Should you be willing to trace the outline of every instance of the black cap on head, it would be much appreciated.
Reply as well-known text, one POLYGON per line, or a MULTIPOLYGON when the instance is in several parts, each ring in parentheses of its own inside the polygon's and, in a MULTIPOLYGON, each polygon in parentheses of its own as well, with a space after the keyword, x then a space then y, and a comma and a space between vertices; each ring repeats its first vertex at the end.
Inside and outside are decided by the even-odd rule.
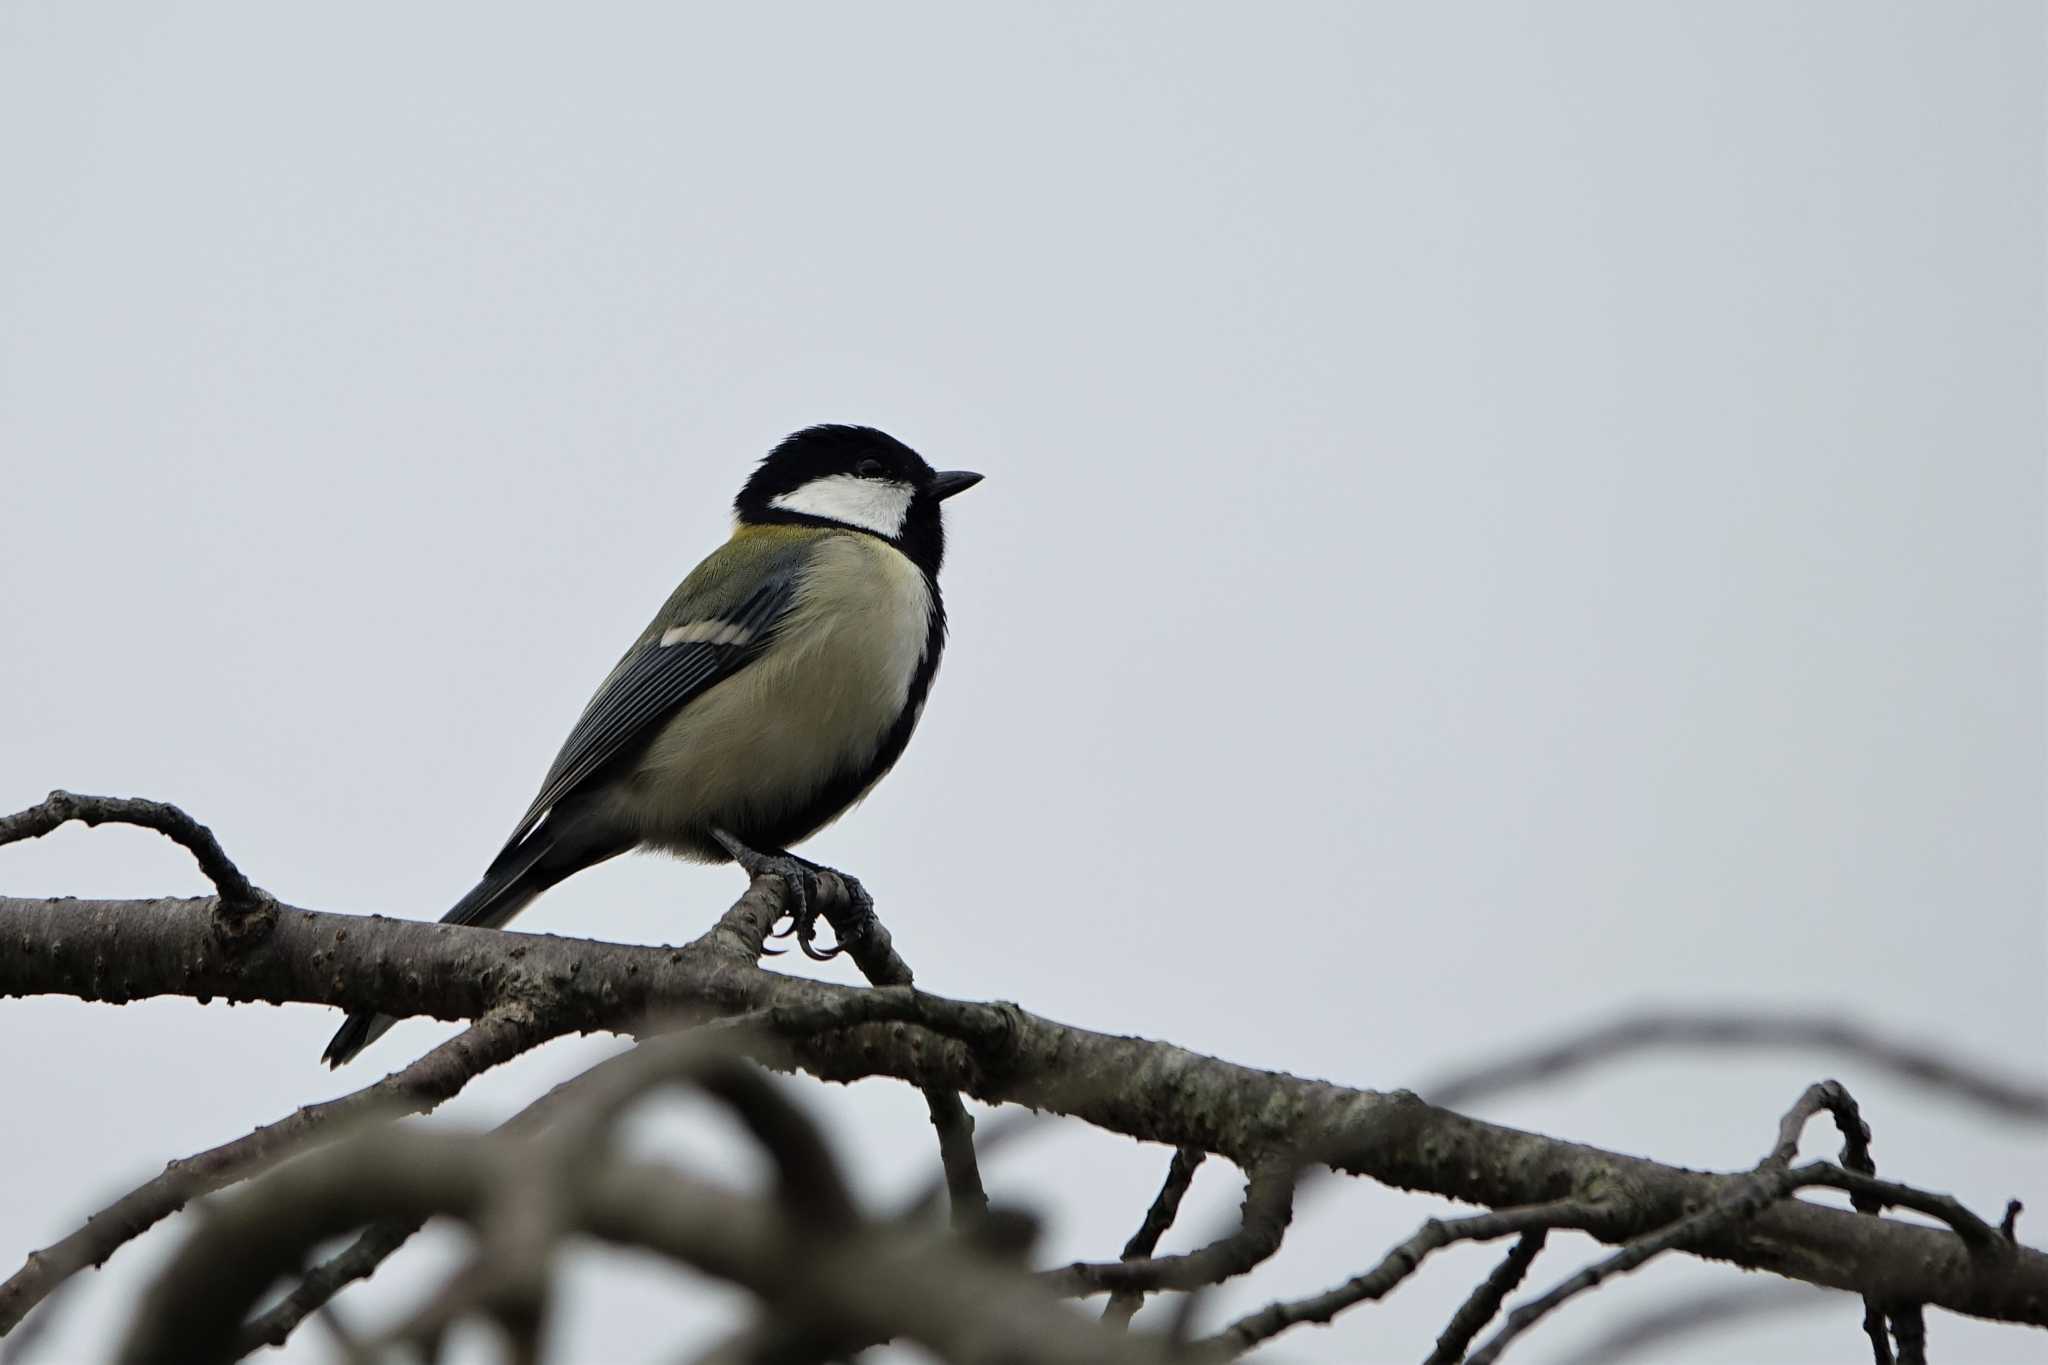
POLYGON ((832 424, 809 427, 785 438, 763 460, 734 502, 741 522, 807 524, 853 529, 885 538, 935 577, 943 556, 944 538, 939 502, 979 482, 981 476, 964 471, 935 471, 916 451, 882 431, 864 426, 832 424))
POLYGON ((784 438, 761 462, 736 500, 736 509, 743 518, 817 478, 841 474, 866 475, 870 473, 922 489, 934 477, 934 470, 913 449, 878 429, 856 425, 828 424, 807 427, 784 438))

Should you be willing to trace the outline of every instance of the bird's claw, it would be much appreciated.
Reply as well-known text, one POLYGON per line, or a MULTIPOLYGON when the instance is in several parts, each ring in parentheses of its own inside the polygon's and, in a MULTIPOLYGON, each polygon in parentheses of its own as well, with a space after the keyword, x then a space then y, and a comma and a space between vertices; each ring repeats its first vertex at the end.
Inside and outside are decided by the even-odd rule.
POLYGON ((830 961, 844 952, 844 943, 836 942, 829 950, 816 947, 817 921, 823 915, 824 879, 827 875, 837 876, 828 869, 806 862, 805 866, 809 882, 804 916, 791 926, 803 954, 812 960, 821 962, 830 961))
MULTIPOLYGON (((769 854, 754 850, 714 829, 714 837, 751 878, 773 876, 785 886, 785 908, 775 923, 789 922, 785 927, 771 927, 768 938, 795 937, 802 954, 815 961, 828 962, 845 952, 849 944, 861 938, 875 921, 874 901, 856 877, 782 852, 769 854), (848 909, 843 915, 824 915, 824 879, 829 877, 840 887, 848 909), (829 950, 816 947, 817 921, 823 916, 833 925, 836 941, 829 950)), ((782 955, 785 950, 764 947, 763 955, 782 955)))
POLYGON ((817 867, 815 871, 835 877, 843 889, 847 908, 841 916, 828 916, 833 926, 838 945, 835 951, 842 951, 849 945, 863 938, 876 922, 874 898, 856 877, 834 869, 817 867))
POLYGON ((872 897, 854 876, 792 857, 793 872, 777 867, 768 870, 786 882, 793 908, 786 910, 787 926, 771 931, 771 937, 794 937, 803 955, 817 962, 829 962, 846 952, 850 944, 862 937, 875 919, 872 897), (848 908, 844 915, 828 915, 823 906, 828 897, 823 883, 829 876, 841 886, 848 908), (822 917, 833 926, 836 942, 828 949, 816 945, 818 922, 822 917))

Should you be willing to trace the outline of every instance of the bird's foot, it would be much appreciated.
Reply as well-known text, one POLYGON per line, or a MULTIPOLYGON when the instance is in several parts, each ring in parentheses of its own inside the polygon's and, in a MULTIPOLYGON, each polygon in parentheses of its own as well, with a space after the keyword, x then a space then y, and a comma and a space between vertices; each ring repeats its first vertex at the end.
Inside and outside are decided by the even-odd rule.
MULTIPOLYGON (((856 878, 782 851, 766 852, 755 850, 723 831, 714 829, 711 835, 752 879, 770 875, 782 881, 786 889, 785 914, 789 920, 788 927, 771 931, 770 937, 795 936, 803 953, 813 960, 828 961, 844 952, 848 943, 859 938, 874 921, 873 900, 856 878), (816 923, 823 914, 833 926, 838 941, 829 950, 816 947, 816 923), (844 913, 830 913, 825 903, 843 898, 847 908, 844 913), (827 894, 826 878, 836 883, 836 894, 827 894)), ((782 950, 763 948, 768 955, 779 955, 782 950)))
POLYGON ((836 956, 866 935, 877 922, 874 899, 857 878, 842 871, 800 859, 812 871, 814 889, 827 879, 837 883, 842 895, 825 897, 819 910, 833 927, 837 944, 824 957, 836 956))

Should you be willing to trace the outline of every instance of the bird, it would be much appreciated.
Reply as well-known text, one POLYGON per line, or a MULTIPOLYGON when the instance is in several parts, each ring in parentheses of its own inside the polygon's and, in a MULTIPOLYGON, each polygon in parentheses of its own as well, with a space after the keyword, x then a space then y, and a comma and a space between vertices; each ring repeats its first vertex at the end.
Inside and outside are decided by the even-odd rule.
MULTIPOLYGON (((911 447, 873 427, 828 423, 789 434, 758 464, 735 499, 733 534, 688 574, 596 690, 501 851, 442 922, 497 928, 563 879, 631 850, 649 849, 780 878, 788 888, 789 927, 807 956, 829 960, 872 921, 872 900, 855 879, 788 852, 860 801, 897 762, 921 716, 946 642, 946 617, 937 581, 946 543, 940 504, 982 481, 978 472, 935 470, 911 447), (852 904, 848 930, 829 951, 814 946, 822 875, 836 877, 852 904)), ((361 1010, 349 1016, 322 1054, 330 1068, 348 1063, 396 1021, 361 1010)))

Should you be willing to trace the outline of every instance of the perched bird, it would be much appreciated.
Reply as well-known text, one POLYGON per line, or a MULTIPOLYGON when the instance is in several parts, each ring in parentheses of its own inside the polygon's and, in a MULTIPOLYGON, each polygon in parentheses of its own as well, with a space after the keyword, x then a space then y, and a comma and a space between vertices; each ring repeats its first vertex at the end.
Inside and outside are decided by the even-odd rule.
MULTIPOLYGON (((937 580, 945 546, 940 503, 982 480, 977 472, 936 472, 911 448, 872 428, 826 424, 791 434, 764 459, 735 500, 736 528, 676 589, 593 696, 503 849, 443 922, 499 928, 556 882, 629 850, 651 847, 704 863, 738 862, 751 875, 778 875, 789 885, 791 927, 806 954, 822 960, 840 951, 814 948, 820 866, 787 852, 861 799, 900 757, 923 709, 944 643, 945 621, 937 580)), ((393 1024, 391 1017, 360 1013, 349 1016, 322 1056, 333 1067, 346 1063, 393 1024)), ((858 925, 872 905, 855 880, 836 873, 856 903, 858 925)))

